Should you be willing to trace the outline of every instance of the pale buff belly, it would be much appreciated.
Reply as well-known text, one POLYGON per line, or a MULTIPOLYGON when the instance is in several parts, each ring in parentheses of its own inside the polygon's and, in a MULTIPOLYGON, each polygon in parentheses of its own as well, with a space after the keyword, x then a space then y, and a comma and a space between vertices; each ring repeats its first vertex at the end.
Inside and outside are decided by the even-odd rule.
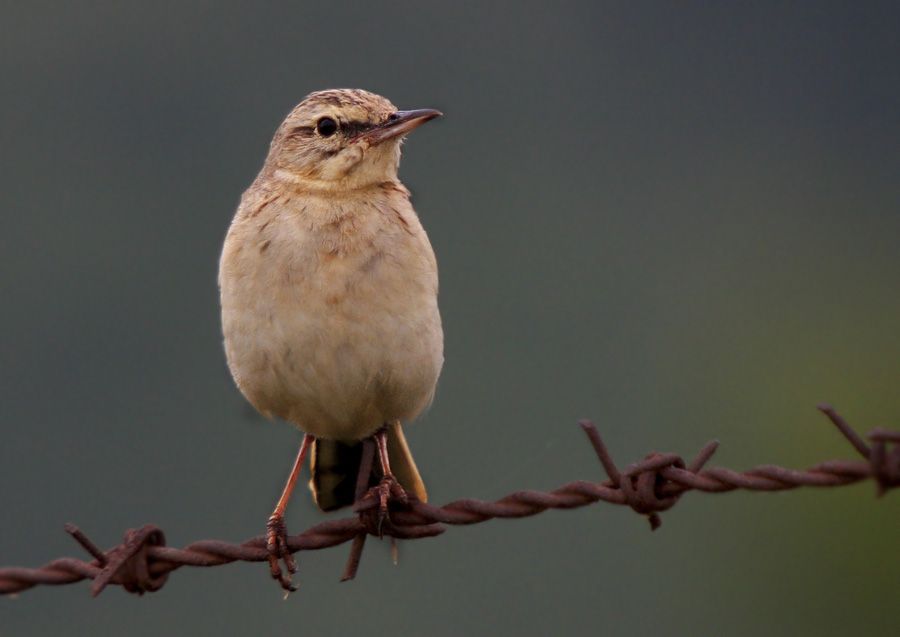
POLYGON ((289 421, 317 437, 354 441, 374 433, 384 422, 412 419, 430 404, 443 360, 442 348, 443 336, 431 274, 389 258, 358 255, 305 267, 294 261, 290 276, 272 275, 279 269, 251 268, 245 277, 222 280, 223 327, 228 364, 242 392, 260 411, 289 421))

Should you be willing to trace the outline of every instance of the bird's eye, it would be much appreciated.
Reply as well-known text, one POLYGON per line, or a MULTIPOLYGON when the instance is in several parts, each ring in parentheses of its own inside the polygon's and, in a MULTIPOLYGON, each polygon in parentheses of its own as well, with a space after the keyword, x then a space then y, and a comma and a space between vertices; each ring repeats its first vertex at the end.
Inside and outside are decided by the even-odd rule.
POLYGON ((316 125, 316 129, 321 136, 328 137, 334 134, 337 130, 338 126, 334 119, 328 117, 324 117, 319 119, 316 125))

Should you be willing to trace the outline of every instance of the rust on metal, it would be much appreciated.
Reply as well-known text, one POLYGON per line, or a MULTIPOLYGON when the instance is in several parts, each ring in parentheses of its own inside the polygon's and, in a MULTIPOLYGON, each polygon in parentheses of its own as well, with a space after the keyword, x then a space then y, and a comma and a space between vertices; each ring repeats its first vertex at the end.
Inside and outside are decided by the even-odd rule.
MULTIPOLYGON (((867 435, 868 445, 830 405, 818 406, 863 459, 825 461, 803 471, 765 464, 742 472, 719 467, 704 468, 719 446, 717 441, 708 442, 688 464, 677 454, 655 452, 620 470, 592 422, 580 422, 608 478, 604 482, 574 481, 548 492, 521 490, 492 502, 473 499, 457 500, 439 507, 427 504, 412 497, 406 503, 390 500, 388 518, 380 520, 378 498, 366 490, 375 452, 375 445, 367 440, 357 482, 355 515, 344 519, 324 521, 286 540, 290 552, 318 550, 353 542, 341 581, 355 577, 367 535, 386 535, 393 539, 416 539, 440 535, 448 525, 474 525, 495 518, 526 518, 550 509, 569 509, 587 506, 598 502, 627 506, 648 519, 652 530, 661 526, 661 513, 673 507, 686 492, 722 493, 737 490, 772 492, 807 487, 838 487, 869 480, 876 482, 879 495, 900 485, 900 431, 879 428, 867 435)), ((163 530, 151 525, 127 532, 122 543, 104 552, 73 524, 65 528, 91 556, 91 562, 69 557, 57 559, 38 568, 0 567, 0 594, 13 595, 38 585, 62 585, 90 579, 94 596, 113 583, 136 595, 161 589, 171 572, 183 566, 212 567, 237 561, 264 562, 268 560, 265 534, 237 544, 216 540, 202 540, 181 548, 166 546, 163 530)))

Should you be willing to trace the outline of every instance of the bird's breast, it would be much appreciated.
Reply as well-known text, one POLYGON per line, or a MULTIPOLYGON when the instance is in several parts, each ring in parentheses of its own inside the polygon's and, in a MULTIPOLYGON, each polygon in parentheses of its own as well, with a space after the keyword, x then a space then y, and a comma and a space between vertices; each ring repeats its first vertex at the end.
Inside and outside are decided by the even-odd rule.
POLYGON ((319 216, 301 213, 304 204, 273 209, 265 219, 248 219, 231 227, 223 255, 220 275, 225 343, 229 365, 242 391, 260 410, 291 420, 306 431, 322 437, 356 439, 369 434, 387 420, 414 418, 430 402, 442 362, 442 333, 437 304, 437 275, 432 249, 414 213, 395 202, 383 207, 364 202, 355 210, 348 203, 319 216))

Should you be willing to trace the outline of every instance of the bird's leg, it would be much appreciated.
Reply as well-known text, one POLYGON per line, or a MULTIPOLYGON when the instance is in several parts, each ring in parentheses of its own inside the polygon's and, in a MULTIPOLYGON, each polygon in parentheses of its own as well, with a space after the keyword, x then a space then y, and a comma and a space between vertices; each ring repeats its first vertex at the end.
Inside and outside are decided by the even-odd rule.
POLYGON ((296 564, 287 544, 287 533, 284 521, 284 513, 310 446, 315 438, 309 434, 305 434, 291 471, 280 498, 267 524, 267 550, 271 576, 278 581, 284 590, 288 592, 295 591, 296 587, 291 584, 291 575, 296 572, 296 564), (280 559, 284 561, 287 573, 283 572, 279 563, 280 559))
POLYGON ((375 487, 379 500, 378 530, 380 535, 382 523, 388 516, 388 507, 390 500, 394 499, 404 504, 408 503, 408 497, 405 491, 391 471, 387 443, 387 428, 383 427, 373 435, 377 446, 382 476, 380 483, 375 487))

